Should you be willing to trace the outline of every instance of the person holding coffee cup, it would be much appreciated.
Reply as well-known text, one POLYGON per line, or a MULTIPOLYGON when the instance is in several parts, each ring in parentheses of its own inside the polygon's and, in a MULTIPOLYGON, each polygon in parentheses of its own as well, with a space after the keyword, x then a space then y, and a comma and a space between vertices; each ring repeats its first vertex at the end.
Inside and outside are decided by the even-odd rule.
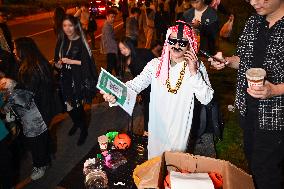
POLYGON ((284 53, 283 49, 284 45, 284 0, 250 0, 249 3, 253 6, 257 13, 251 16, 247 22, 241 36, 240 36, 236 55, 231 57, 223 57, 221 51, 214 56, 222 60, 220 61, 209 59, 213 68, 220 70, 227 66, 238 70, 237 89, 235 105, 240 112, 240 125, 243 129, 244 133, 244 151, 257 189, 265 189, 269 188, 278 189, 283 189, 283 169, 280 165, 284 158, 284 63, 284 53))

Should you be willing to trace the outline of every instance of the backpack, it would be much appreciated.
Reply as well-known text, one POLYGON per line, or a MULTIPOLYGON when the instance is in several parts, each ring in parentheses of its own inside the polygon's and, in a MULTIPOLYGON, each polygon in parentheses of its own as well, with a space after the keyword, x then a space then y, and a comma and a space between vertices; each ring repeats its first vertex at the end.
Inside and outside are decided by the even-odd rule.
MULTIPOLYGON (((223 131, 225 126, 224 125, 223 116, 219 108, 219 104, 214 96, 211 101, 206 105, 200 103, 194 95, 194 107, 193 114, 192 123, 189 140, 188 142, 189 146, 188 151, 192 153, 193 153, 195 144, 199 143, 200 140, 202 135, 206 133, 213 133, 215 142, 216 142, 223 139, 223 131)), ((200 72, 203 80, 206 82, 202 73, 203 72, 200 72)))
POLYGON ((219 105, 215 98, 214 98, 206 105, 201 104, 195 97, 194 103, 195 103, 194 107, 192 131, 196 138, 200 138, 202 134, 207 133, 213 133, 215 139, 220 140, 224 139, 223 138, 223 134, 224 126, 223 117, 221 112, 219 109, 219 105))

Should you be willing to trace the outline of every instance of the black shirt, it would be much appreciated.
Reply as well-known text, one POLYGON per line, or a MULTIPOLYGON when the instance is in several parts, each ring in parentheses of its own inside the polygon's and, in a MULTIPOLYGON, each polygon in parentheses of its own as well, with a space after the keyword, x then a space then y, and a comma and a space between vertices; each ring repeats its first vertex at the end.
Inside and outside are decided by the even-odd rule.
POLYGON ((149 49, 137 48, 135 53, 131 59, 131 61, 128 67, 129 67, 130 70, 133 77, 135 77, 141 73, 148 62, 149 62, 156 57, 154 55, 149 49))
MULTIPOLYGON (((240 57, 240 63, 238 71, 236 97, 235 103, 236 107, 239 111, 242 116, 246 116, 248 110, 247 97, 247 81, 245 73, 248 69, 252 67, 252 62, 255 56, 255 45, 258 35, 263 27, 261 23, 265 26, 267 22, 265 17, 257 14, 253 14, 248 20, 245 25, 243 32, 239 38, 237 51, 236 55, 240 57)), ((283 52, 284 42, 283 38, 284 34, 284 17, 281 17, 269 30, 268 28, 269 34, 268 44, 265 48, 265 57, 262 63, 267 75, 265 79, 273 84, 279 84, 284 83, 284 50, 283 52)), ((259 128, 265 130, 272 130, 279 131, 284 130, 284 95, 280 95, 279 96, 275 96, 266 99, 258 100, 258 116, 259 128)), ((265 40, 262 37, 261 40, 265 40)))
MULTIPOLYGON (((151 50, 142 48, 137 48, 132 58, 131 57, 131 62, 128 66, 133 77, 135 77, 141 73, 148 62, 155 58, 155 57, 151 50)), ((150 97, 151 87, 149 86, 141 92, 142 98, 146 100, 148 102, 150 101, 150 97)))
MULTIPOLYGON (((273 26, 272 28, 269 28, 269 24, 266 20, 264 23, 263 21, 260 25, 259 31, 257 35, 257 38, 254 43, 254 47, 252 64, 252 68, 263 68, 265 57, 267 51, 266 47, 267 47, 269 43, 269 39, 271 35, 271 30, 273 30, 273 26)), ((258 109, 258 104, 259 100, 247 94, 247 97, 248 111, 257 113, 258 109)))

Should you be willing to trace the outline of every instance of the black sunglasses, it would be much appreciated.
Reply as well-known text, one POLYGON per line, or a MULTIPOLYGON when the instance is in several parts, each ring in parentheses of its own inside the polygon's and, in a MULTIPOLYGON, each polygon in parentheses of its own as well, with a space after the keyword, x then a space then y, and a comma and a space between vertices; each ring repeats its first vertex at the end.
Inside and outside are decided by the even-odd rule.
POLYGON ((176 45, 174 44, 178 43, 180 47, 186 47, 189 43, 189 41, 188 40, 180 39, 172 38, 168 38, 168 44, 171 45, 176 45))

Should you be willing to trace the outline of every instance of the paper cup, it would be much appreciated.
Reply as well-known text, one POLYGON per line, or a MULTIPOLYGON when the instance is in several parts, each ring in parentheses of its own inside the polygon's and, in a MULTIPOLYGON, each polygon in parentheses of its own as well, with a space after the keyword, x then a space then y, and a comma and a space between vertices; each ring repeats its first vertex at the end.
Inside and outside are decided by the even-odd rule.
POLYGON ((248 83, 248 87, 250 88, 252 86, 263 86, 264 82, 264 79, 266 75, 266 71, 264 69, 260 68, 251 68, 246 71, 246 76, 248 83))
POLYGON ((103 151, 107 150, 108 142, 108 137, 104 135, 103 135, 99 137, 98 138, 99 145, 101 150, 103 151))

